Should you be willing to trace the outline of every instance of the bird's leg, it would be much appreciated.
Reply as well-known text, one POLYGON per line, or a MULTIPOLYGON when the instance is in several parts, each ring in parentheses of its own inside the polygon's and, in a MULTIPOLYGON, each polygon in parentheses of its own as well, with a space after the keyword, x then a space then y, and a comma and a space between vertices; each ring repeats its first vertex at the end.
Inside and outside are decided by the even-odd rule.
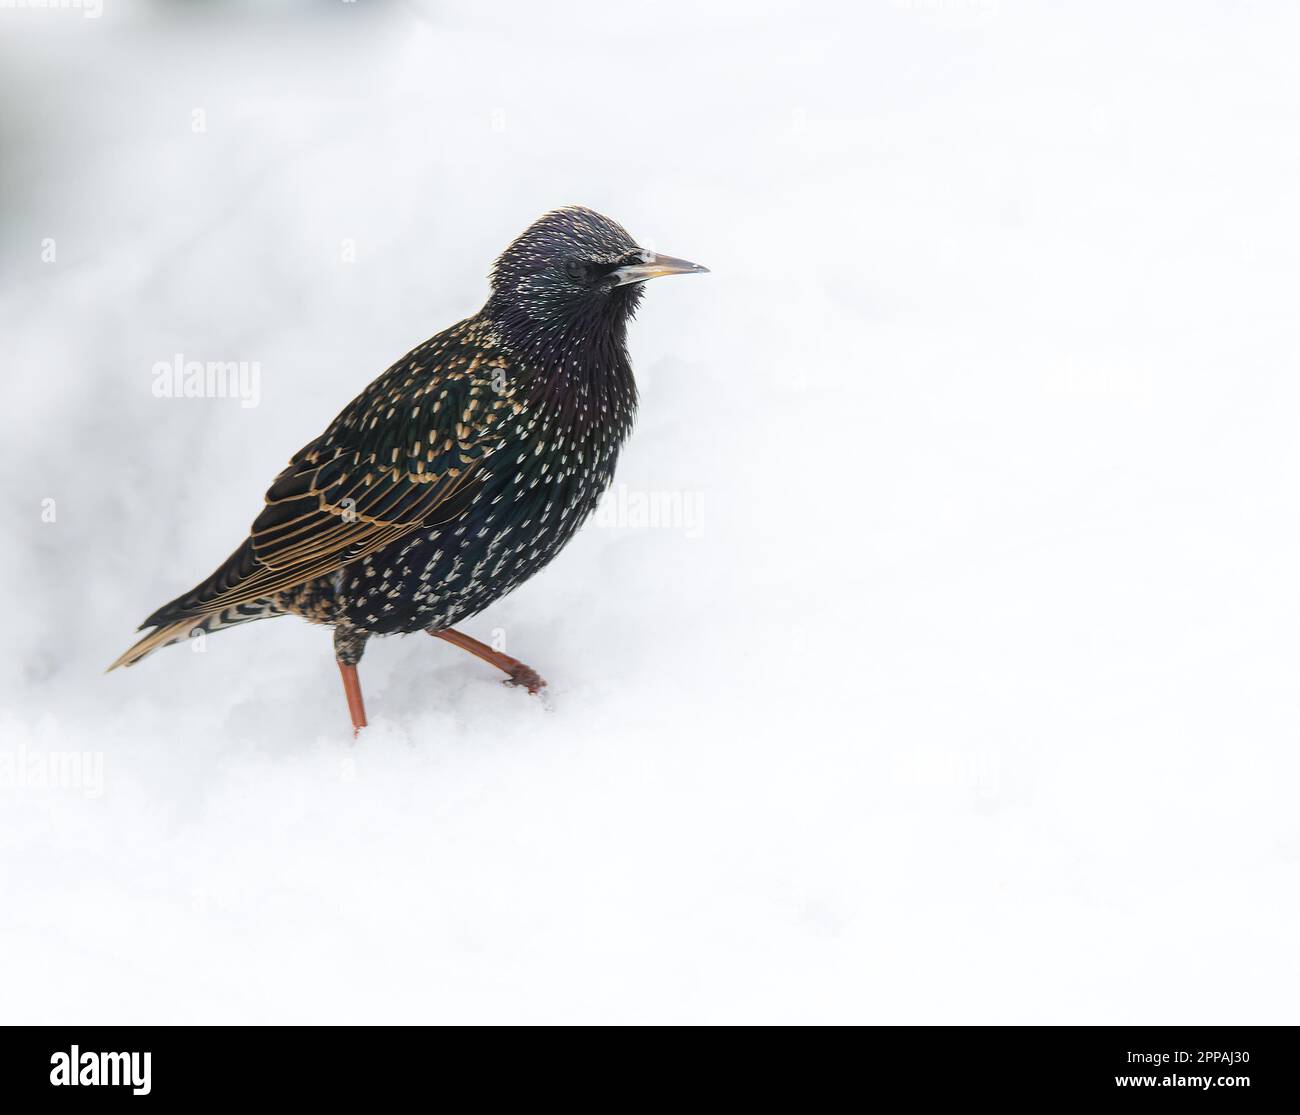
POLYGON ((516 659, 496 650, 484 643, 454 629, 429 629, 428 633, 451 643, 491 664, 508 675, 507 684, 524 686, 530 694, 536 694, 548 684, 535 670, 516 659))
POLYGON ((356 666, 339 660, 338 663, 341 674, 355 739, 361 729, 367 726, 363 696, 360 688, 358 672, 356 666))
POLYGON ((356 666, 362 656, 368 636, 345 622, 336 624, 334 639, 336 657, 341 675, 355 739, 367 724, 363 698, 356 666))

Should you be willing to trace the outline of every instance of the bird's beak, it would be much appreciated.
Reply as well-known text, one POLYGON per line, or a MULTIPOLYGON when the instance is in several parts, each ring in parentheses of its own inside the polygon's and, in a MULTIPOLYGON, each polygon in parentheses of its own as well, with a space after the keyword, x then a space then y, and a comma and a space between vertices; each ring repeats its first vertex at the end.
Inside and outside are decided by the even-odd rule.
POLYGON ((709 268, 685 260, 648 251, 642 251, 642 263, 622 266, 612 272, 617 286, 646 281, 653 278, 680 274, 707 273, 709 268))

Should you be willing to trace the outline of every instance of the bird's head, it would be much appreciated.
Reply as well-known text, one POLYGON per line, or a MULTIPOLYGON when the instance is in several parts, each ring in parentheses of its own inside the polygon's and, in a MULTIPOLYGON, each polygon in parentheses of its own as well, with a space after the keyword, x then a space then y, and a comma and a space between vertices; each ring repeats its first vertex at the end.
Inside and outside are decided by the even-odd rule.
POLYGON ((575 329, 621 331, 635 309, 645 281, 661 276, 707 272, 706 267, 640 248, 620 224, 592 210, 577 206, 551 211, 532 224, 498 258, 491 274, 492 292, 486 311, 509 331, 525 337, 557 332, 570 333, 575 329))

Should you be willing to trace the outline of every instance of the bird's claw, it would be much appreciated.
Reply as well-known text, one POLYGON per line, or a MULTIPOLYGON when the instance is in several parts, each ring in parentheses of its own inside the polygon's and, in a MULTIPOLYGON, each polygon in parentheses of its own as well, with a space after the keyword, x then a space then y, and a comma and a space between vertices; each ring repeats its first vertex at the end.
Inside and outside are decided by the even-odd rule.
POLYGON ((546 682, 536 671, 529 667, 521 665, 519 667, 510 671, 510 676, 504 680, 503 684, 513 687, 524 686, 530 695, 536 695, 547 686, 546 682))

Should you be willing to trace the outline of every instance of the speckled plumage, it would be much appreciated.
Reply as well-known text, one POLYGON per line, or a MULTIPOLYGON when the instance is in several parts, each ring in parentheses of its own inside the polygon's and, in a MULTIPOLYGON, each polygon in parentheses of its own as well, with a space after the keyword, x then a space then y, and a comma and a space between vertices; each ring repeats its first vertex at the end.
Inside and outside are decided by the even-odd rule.
POLYGON ((151 615, 143 626, 156 628, 114 664, 130 665, 160 646, 256 619, 291 614, 334 627, 338 661, 355 665, 370 635, 445 630, 511 591, 553 559, 591 512, 609 483, 636 410, 637 394, 625 343, 626 327, 641 295, 643 277, 704 269, 642 251, 618 224, 585 208, 568 208, 545 215, 500 256, 492 273, 492 294, 481 312, 434 336, 400 359, 356 397, 318 438, 299 451, 272 485, 248 538, 211 577, 151 615), (656 258, 682 266, 655 268, 656 258))

